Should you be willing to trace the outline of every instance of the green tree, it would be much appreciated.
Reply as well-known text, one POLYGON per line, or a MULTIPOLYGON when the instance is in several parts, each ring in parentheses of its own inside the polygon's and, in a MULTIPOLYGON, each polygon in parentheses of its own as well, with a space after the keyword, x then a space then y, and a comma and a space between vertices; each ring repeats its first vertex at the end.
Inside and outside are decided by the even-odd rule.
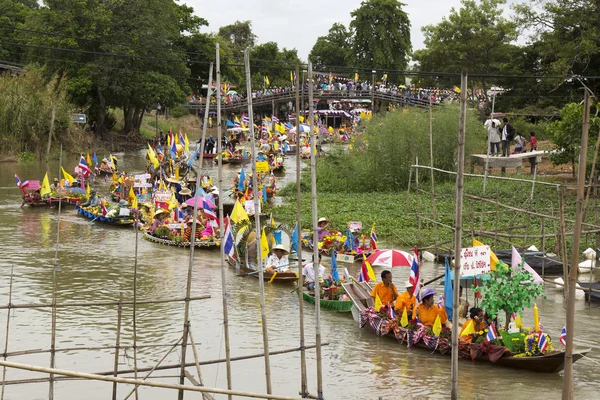
POLYGON ((232 50, 237 57, 243 58, 243 51, 248 47, 254 46, 257 38, 257 36, 252 32, 251 21, 247 20, 248 21, 237 21, 233 24, 225 26, 219 28, 218 36, 222 38, 227 42, 231 44, 232 50))
POLYGON ((290 78, 290 71, 294 69, 294 65, 300 61, 296 49, 288 49, 284 48, 280 50, 276 42, 268 42, 253 47, 250 52, 250 65, 252 73, 252 83, 257 87, 263 87, 265 75, 269 80, 270 86, 282 86, 291 85, 290 78))
POLYGON ((410 23, 408 15, 402 8, 405 4, 395 0, 367 0, 362 2, 359 8, 351 12, 352 19, 350 26, 353 35, 351 59, 356 67, 365 68, 390 69, 404 69, 408 63, 408 58, 412 48, 410 34, 410 23))
POLYGON ((309 55, 309 60, 313 62, 315 69, 322 68, 328 66, 347 66, 351 50, 352 38, 351 34, 345 26, 340 23, 334 23, 326 36, 319 36, 309 55))
MULTIPOLYGON (((23 34, 19 29, 24 27, 25 23, 31 14, 35 12, 38 8, 38 3, 34 0, 0 0, 0 37, 2 37, 2 41, 14 43, 22 42, 23 34)), ((0 60, 9 64, 14 63, 19 64, 25 62, 24 52, 22 48, 0 44, 0 60)))
MULTIPOLYGON (((465 67, 469 73, 488 74, 498 73, 502 64, 506 59, 510 50, 509 43, 517 39, 517 33, 516 24, 503 17, 500 7, 506 0, 461 0, 462 6, 459 10, 452 8, 448 17, 444 17, 438 25, 429 25, 422 28, 425 38, 425 49, 415 51, 414 58, 418 64, 421 71, 452 72, 459 72, 465 67)), ((485 78, 468 80, 473 84, 480 83, 483 89, 487 91, 489 84, 485 78)))

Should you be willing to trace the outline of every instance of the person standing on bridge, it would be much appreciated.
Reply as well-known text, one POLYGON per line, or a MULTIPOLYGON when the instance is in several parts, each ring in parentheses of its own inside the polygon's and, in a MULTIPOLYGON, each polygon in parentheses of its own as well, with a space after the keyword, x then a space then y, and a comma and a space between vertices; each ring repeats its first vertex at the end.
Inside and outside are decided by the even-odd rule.
POLYGON ((502 130, 502 157, 510 157, 510 143, 514 138, 515 131, 511 124, 510 125, 507 117, 503 118, 504 126, 502 130))

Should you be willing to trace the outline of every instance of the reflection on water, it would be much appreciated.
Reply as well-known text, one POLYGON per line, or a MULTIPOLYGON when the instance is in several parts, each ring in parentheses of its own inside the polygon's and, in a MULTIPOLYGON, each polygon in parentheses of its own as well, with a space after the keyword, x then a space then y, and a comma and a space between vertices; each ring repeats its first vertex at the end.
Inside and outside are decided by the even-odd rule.
MULTIPOLYGON (((368 329, 359 329, 349 315, 339 315, 324 311, 322 315, 322 340, 329 343, 323 350, 325 396, 330 399, 449 398, 450 357, 400 345, 394 339, 377 337, 368 329)), ((132 228, 119 228, 93 223, 77 215, 73 208, 64 207, 60 219, 60 242, 57 275, 58 302, 71 301, 90 302, 132 298, 135 234, 132 228)), ((0 230, 1 255, 0 297, 7 300, 10 269, 14 266, 13 303, 52 302, 52 268, 56 238, 58 213, 56 209, 20 208, 20 198, 12 174, 13 169, 24 179, 39 179, 44 173, 41 167, 5 164, 0 171, 0 230)), ((562 379, 560 374, 543 375, 460 361, 460 394, 465 399, 503 397, 541 399, 561 397, 562 379)), ((218 251, 196 251, 192 288, 192 296, 210 294, 212 299, 193 302, 191 306, 191 324, 202 360, 224 358, 220 261, 218 251)), ((138 276, 138 300, 184 297, 189 254, 187 250, 163 246, 145 241, 139 236, 138 276)), ((261 353, 262 344, 257 278, 237 277, 233 269, 226 270, 232 356, 261 353)), ((91 306, 86 308, 58 308, 57 348, 110 346, 115 344, 117 306, 91 306)), ((265 284, 270 350, 298 347, 298 303, 291 286, 265 284)), ((596 327, 600 322, 599 309, 578 302, 576 321, 576 345, 593 348, 591 354, 575 365, 577 398, 596 398, 599 385, 594 372, 600 360, 596 327)), ((139 305, 137 312, 138 344, 175 344, 182 332, 184 303, 139 305)), ((51 317, 49 308, 35 310, 19 309, 11 311, 9 351, 49 348, 51 317)), ((56 360, 58 368, 89 372, 112 371, 114 355, 110 350, 58 352, 56 360)), ((271 357, 273 386, 278 394, 297 395, 300 381, 300 354, 292 353, 271 357)), ((559 349, 558 336, 565 320, 565 304, 560 292, 547 288, 547 299, 538 299, 541 321, 559 349)), ((263 359, 252 359, 233 363, 234 389, 265 392, 263 359)), ((88 400, 109 398, 112 388, 109 383, 65 381, 56 384, 57 399, 79 398, 84 390, 88 400)), ((6 387, 6 399, 45 399, 49 386, 44 383, 6 387)), ((203 378, 206 386, 226 387, 225 365, 203 366, 203 378)), ((139 353, 139 366, 151 366, 162 357, 167 347, 141 347, 139 353)), ((144 159, 141 153, 117 154, 123 167, 130 172, 143 170, 144 159)), ((132 345, 132 307, 124 305, 121 344, 132 345)), ((12 361, 49 366, 49 353, 12 357, 12 361)), ((307 344, 314 343, 315 313, 308 305, 305 309, 307 344)), ((307 352, 310 392, 316 392, 316 369, 314 349, 307 352)), ((175 394, 159 389, 141 388, 141 399, 174 398, 175 394)), ((279 187, 295 178, 295 159, 286 159, 287 173, 283 181, 278 177, 279 187)), ((424 263, 422 273, 425 279, 439 275, 444 267, 424 263)), ((7 379, 22 379, 44 375, 9 369, 7 379)), ((120 356, 120 368, 133 367, 132 350, 120 356)), ((404 282, 408 276, 408 268, 396 268, 393 272, 395 282, 404 282)), ((228 186, 238 168, 225 167, 225 181, 228 186)), ((165 364, 178 364, 179 350, 166 357, 165 364)), ((0 326, 5 326, 7 312, 0 312, 0 326)), ((177 370, 159 372, 156 376, 175 375, 177 370)), ((204 164, 217 177, 211 159, 204 164)), ((359 264, 348 265, 350 273, 357 273, 359 264)), ((531 323, 532 313, 526 311, 524 321, 531 323)), ((159 379, 168 382, 178 381, 173 377, 159 379)), ((4 332, 0 332, 0 343, 4 345, 4 332)), ((195 393, 185 397, 200 398, 195 393)), ((118 392, 124 396, 125 387, 118 392)))

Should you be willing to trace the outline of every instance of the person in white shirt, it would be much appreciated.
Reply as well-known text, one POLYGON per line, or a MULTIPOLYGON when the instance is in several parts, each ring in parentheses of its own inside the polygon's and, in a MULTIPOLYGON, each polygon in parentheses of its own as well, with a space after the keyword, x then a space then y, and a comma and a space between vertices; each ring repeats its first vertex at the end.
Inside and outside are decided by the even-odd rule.
MULTIPOLYGON (((304 284, 308 289, 313 290, 315 286, 315 281, 317 278, 315 272, 314 263, 312 262, 305 265, 302 272, 304 278, 304 284)), ((320 264, 322 256, 319 254, 318 278, 323 278, 325 273, 325 267, 320 264)))
POLYGON ((289 251, 283 244, 277 244, 271 249, 272 253, 268 258, 265 264, 265 272, 285 272, 289 271, 289 261, 288 257, 289 251))

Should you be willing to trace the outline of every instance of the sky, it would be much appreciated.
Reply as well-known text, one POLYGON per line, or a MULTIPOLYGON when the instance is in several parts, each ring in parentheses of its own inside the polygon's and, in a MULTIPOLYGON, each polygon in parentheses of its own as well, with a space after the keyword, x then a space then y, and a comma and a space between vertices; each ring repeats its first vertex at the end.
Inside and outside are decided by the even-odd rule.
MULTIPOLYGON (((251 20, 253 32, 258 36, 258 44, 273 41, 277 42, 280 48, 297 48, 300 59, 304 61, 319 36, 325 36, 333 23, 340 22, 348 26, 351 20, 350 12, 360 7, 361 0, 224 0, 218 1, 196 0, 183 0, 194 9, 196 14, 208 20, 209 26, 203 29, 204 32, 217 32, 219 27, 231 24, 238 20, 251 20)), ((443 16, 448 15, 452 7, 460 8, 460 0, 401 0, 405 5, 404 10, 408 14, 411 24, 411 39, 414 51, 424 47, 421 26, 440 23, 443 16)), ((516 0, 509 0, 507 4, 512 3, 516 0)), ((508 10, 508 4, 504 6, 508 10)))

